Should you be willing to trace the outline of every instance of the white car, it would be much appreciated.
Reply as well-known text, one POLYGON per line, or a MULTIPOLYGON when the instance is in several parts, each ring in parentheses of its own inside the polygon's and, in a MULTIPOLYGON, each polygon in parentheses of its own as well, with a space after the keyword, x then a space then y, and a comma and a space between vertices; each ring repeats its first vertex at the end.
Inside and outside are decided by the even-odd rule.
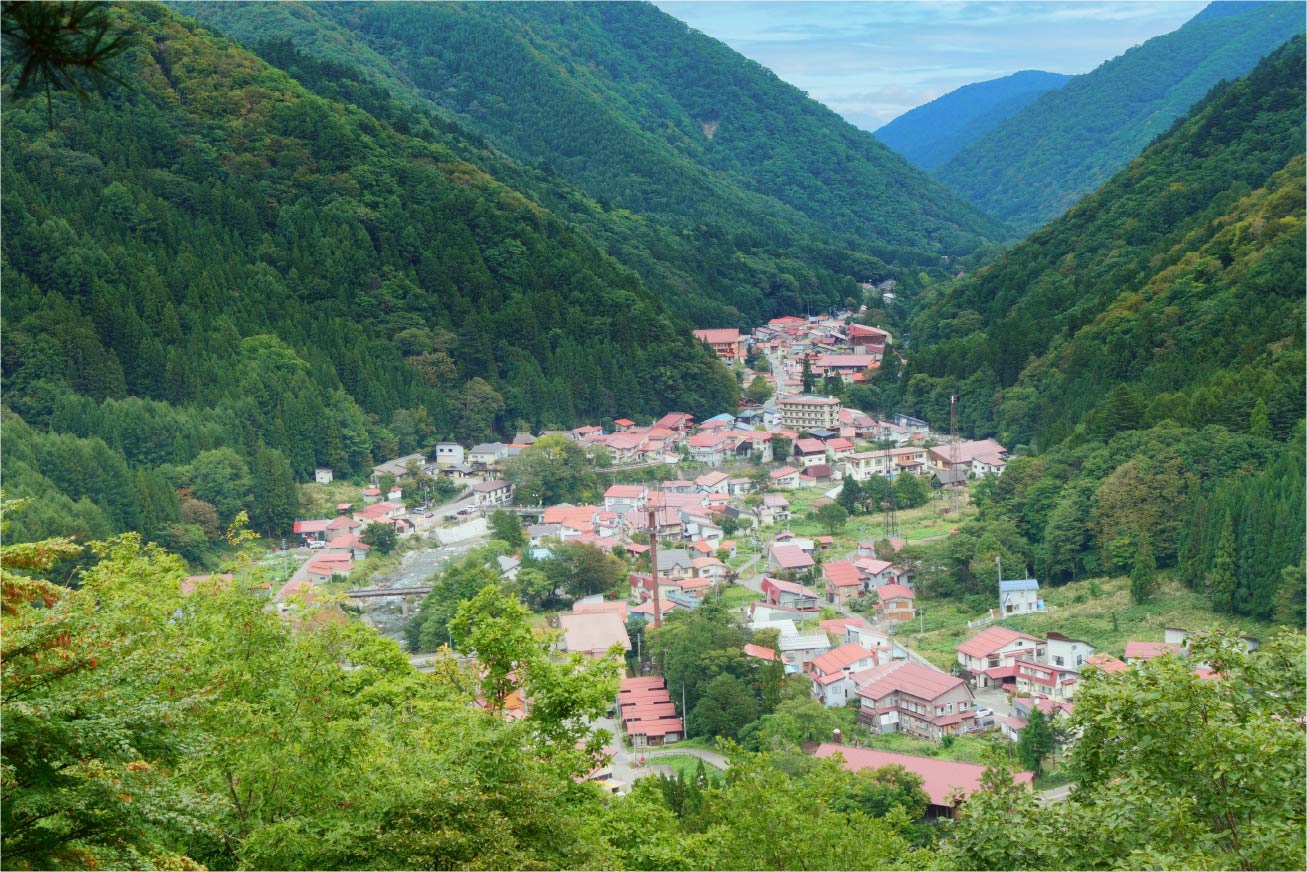
POLYGON ((313 540, 309 542, 307 547, 312 550, 316 550, 321 549, 326 547, 326 542, 319 540, 313 540))

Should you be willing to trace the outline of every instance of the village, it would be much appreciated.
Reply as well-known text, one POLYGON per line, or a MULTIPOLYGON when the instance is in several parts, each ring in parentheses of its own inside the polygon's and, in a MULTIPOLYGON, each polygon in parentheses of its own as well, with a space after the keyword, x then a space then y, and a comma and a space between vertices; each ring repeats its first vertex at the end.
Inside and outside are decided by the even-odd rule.
MULTIPOLYGON (((917 742, 947 746, 960 737, 987 735, 1015 743, 1033 717, 1056 727, 1073 713, 1076 688, 1086 668, 1112 672, 1165 653, 1183 654, 1187 633, 1172 627, 1162 639, 1129 642, 1123 659, 1055 631, 1036 636, 1005 625, 1010 618, 1048 611, 1036 578, 1001 578, 992 608, 974 619, 948 670, 908 646, 906 630, 922 619, 912 566, 895 560, 909 541, 945 538, 968 510, 969 487, 1004 470, 1008 451, 994 440, 962 441, 903 414, 883 421, 811 389, 831 378, 850 384, 866 379, 894 349, 889 332, 854 323, 844 312, 832 317, 775 319, 747 336, 734 328, 695 331, 727 365, 742 369, 742 384, 765 383, 767 399, 700 422, 676 411, 644 424, 625 418, 563 432, 515 435, 511 442, 437 444, 432 452, 397 458, 373 467, 370 482, 331 514, 295 521, 295 555, 303 561, 273 596, 281 609, 291 609, 317 591, 341 591, 365 609, 384 604, 402 618, 439 581, 436 569, 494 535, 491 519, 511 516, 522 528, 522 547, 496 559, 495 571, 510 582, 525 564, 549 559, 563 546, 588 546, 624 561, 626 581, 619 590, 579 597, 542 620, 557 634, 557 654, 602 657, 620 651, 630 666, 609 718, 597 724, 613 733, 608 762, 591 776, 613 791, 658 770, 659 755, 677 751, 719 766, 726 762, 707 745, 687 743, 687 710, 640 646, 644 628, 657 629, 676 612, 693 612, 708 601, 728 603, 750 635, 763 634, 773 645, 746 644, 742 655, 788 676, 806 676, 812 698, 825 707, 854 707, 858 728, 874 738, 896 733, 917 742), (560 441, 575 446, 611 481, 590 503, 547 503, 526 498, 514 477, 514 459, 560 441), (419 568, 377 584, 350 582, 377 550, 399 547, 419 568), (840 506, 840 495, 874 480, 888 482, 889 508, 851 518, 840 506), (896 510, 893 493, 916 493, 915 504, 896 510), (433 495, 436 481, 456 497, 440 504, 433 495)), ((978 787, 983 765, 856 744, 837 732, 809 751, 823 757, 839 752, 850 769, 898 764, 924 778, 934 817, 951 817, 958 799, 978 787)), ((513 697, 519 716, 531 704, 526 691, 513 697)), ((332 485, 332 470, 320 469, 317 484, 332 485)), ((1066 795, 1062 786, 1044 794, 1050 802, 1066 795)), ((1032 783, 1035 773, 1022 771, 1017 782, 1032 783)))

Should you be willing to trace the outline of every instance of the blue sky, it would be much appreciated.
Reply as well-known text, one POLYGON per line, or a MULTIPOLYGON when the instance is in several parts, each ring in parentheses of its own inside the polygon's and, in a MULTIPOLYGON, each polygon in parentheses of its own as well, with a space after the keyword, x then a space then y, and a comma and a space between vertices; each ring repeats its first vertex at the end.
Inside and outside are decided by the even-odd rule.
POLYGON ((1075 74, 1086 72, 1151 37, 1173 31, 1204 8, 1207 2, 1104 2, 1097 0, 1062 2, 829 2, 814 0, 807 2, 685 2, 681 0, 654 0, 657 6, 763 65, 864 129, 872 130, 915 107, 963 85, 1030 69, 1075 74))

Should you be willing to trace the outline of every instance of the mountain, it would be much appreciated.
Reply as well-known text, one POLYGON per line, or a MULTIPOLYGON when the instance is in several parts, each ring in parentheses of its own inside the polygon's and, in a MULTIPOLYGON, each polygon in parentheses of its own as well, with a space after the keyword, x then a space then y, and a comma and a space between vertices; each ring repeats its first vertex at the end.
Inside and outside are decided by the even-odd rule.
POLYGON ((1030 565, 1042 584, 1107 574, 1130 575, 1135 603, 1151 597, 1154 564, 1201 594, 1211 609, 1301 626, 1307 471, 1304 467, 1306 226, 1304 38, 1298 35, 1234 83, 1223 83, 1094 194, 974 275, 940 289, 914 318, 907 372, 883 397, 886 405, 947 427, 955 395, 959 428, 972 436, 994 435, 1015 452, 999 480, 982 496, 983 527, 958 543, 954 593, 985 592, 972 567, 993 563, 976 555, 993 551, 1007 565, 1030 565))
POLYGON ((607 251, 634 269, 686 316, 701 323, 744 323, 774 314, 828 306, 858 295, 855 282, 901 271, 908 279, 939 264, 939 254, 965 255, 1010 235, 1006 228, 969 206, 888 149, 768 71, 648 4, 200 4, 178 4, 178 8, 251 47, 270 39, 288 39, 303 51, 351 66, 403 99, 477 133, 491 149, 574 186, 622 223, 638 225, 636 233, 613 234, 612 219, 601 233, 607 251))
POLYGON ((1217 3, 1171 34, 1156 37, 1034 101, 936 169, 935 175, 985 211, 1029 230, 1060 214, 1123 167, 1217 83, 1244 75, 1264 56, 1305 28, 1302 6, 1294 3, 1217 3))
POLYGON ((1006 118, 1017 112, 1042 94, 1061 87, 1073 77, 1064 74, 1027 70, 996 79, 963 86, 909 111, 875 131, 876 138, 907 158, 913 165, 929 170, 947 162, 960 150, 988 133, 1006 118))
POLYGON ((49 128, 43 99, 5 100, 3 110, 4 391, 7 495, 42 497, 10 535, 140 529, 153 536, 181 520, 175 489, 184 488, 218 511, 209 533, 248 507, 259 529, 285 530, 296 504, 274 518, 259 483, 285 490, 323 464, 349 475, 447 436, 477 441, 518 429, 560 428, 619 415, 649 416, 676 407, 700 416, 734 408, 735 380, 634 272, 617 263, 568 222, 440 144, 458 133, 434 131, 421 114, 402 118, 407 133, 350 103, 321 98, 240 47, 155 4, 132 4, 114 11, 136 39, 119 72, 128 85, 87 103, 55 93, 49 128))

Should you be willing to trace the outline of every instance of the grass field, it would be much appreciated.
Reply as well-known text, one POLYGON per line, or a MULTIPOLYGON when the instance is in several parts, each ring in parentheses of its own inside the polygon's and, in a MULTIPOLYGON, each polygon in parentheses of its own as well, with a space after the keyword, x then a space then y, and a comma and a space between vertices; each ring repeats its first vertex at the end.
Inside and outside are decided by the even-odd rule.
MULTIPOLYGON (((1206 608, 1204 597, 1165 575, 1161 578, 1157 594, 1148 604, 1134 605, 1129 593, 1129 579, 1124 577, 1088 580, 1041 589, 1049 610, 1042 614, 1012 617, 1003 625, 1040 636, 1052 630, 1088 642, 1119 657, 1123 655, 1126 640, 1161 641, 1165 627, 1179 627, 1191 630, 1223 627, 1254 636, 1265 636, 1273 626, 1247 617, 1215 613, 1206 608)), ((956 661, 955 646, 981 631, 968 629, 965 622, 981 617, 983 613, 970 610, 961 601, 922 598, 917 602, 924 610, 924 635, 918 631, 918 621, 900 625, 899 639, 942 668, 950 668, 956 661)))
POLYGON ((858 746, 877 750, 970 763, 981 763, 986 748, 994 744, 1004 747, 1011 744, 998 733, 960 736, 956 737, 950 747, 902 733, 872 734, 859 740, 858 746))
MULTIPOLYGON (((933 497, 925 506, 896 512, 899 538, 909 542, 928 540, 948 535, 953 528, 976 514, 976 509, 969 504, 964 505, 959 514, 949 514, 945 503, 933 497)), ((790 504, 792 520, 781 528, 793 531, 796 535, 807 537, 829 534, 829 530, 807 516, 817 502, 825 498, 825 492, 830 488, 810 488, 784 493, 790 504)), ((842 531, 835 535, 834 553, 843 554, 856 548, 859 541, 884 539, 885 535, 882 513, 852 516, 842 531)))
POLYGON ((300 496, 299 517, 305 518, 328 517, 335 517, 337 505, 343 503, 362 505, 362 486, 346 480, 338 480, 328 484, 307 483, 300 486, 300 496))
POLYGON ((686 754, 670 754, 666 755, 650 756, 647 761, 650 765, 670 767, 674 774, 687 778, 695 776, 701 763, 705 774, 711 781, 720 777, 722 770, 697 757, 686 754))

